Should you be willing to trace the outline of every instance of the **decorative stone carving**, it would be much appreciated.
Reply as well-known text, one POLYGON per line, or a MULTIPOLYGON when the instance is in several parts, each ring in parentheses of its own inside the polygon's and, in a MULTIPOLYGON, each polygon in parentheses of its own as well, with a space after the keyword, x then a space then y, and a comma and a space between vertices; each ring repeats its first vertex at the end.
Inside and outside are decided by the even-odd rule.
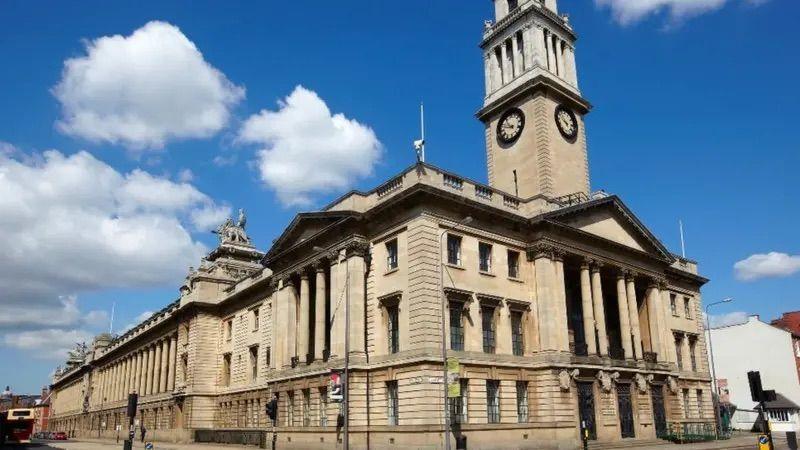
POLYGON ((559 384, 562 391, 569 391, 571 386, 571 381, 579 375, 579 369, 575 369, 571 371, 563 370, 560 371, 558 376, 559 380, 559 384))
POLYGON ((246 217, 243 209, 239 209, 239 217, 235 224, 231 218, 227 218, 216 230, 212 231, 219 236, 220 244, 233 243, 251 245, 251 242, 245 231, 246 223, 246 217))
MULTIPOLYGON (((648 389, 648 380, 641 373, 637 373, 634 377, 634 381, 636 386, 640 393, 645 394, 648 389)), ((653 380, 652 379, 652 375, 648 376, 653 380)))
POLYGON ((611 391, 613 387, 613 383, 619 378, 620 374, 618 372, 610 373, 605 371, 601 371, 597 373, 597 378, 600 382, 600 386, 603 391, 607 393, 611 391))
POLYGON ((667 384, 669 391, 673 394, 677 394, 679 390, 678 384, 676 378, 672 376, 668 376, 667 379, 667 384))
POLYGON ((529 248, 529 259, 535 259, 544 257, 551 258, 554 250, 554 248, 551 244, 543 242, 538 242, 529 248))

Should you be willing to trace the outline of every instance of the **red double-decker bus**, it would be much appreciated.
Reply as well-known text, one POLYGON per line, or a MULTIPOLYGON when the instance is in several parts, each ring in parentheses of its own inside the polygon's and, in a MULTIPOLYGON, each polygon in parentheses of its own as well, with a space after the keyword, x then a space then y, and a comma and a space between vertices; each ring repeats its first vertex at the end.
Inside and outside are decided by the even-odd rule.
POLYGON ((0 439, 1 443, 4 439, 6 444, 19 443, 30 443, 35 420, 34 414, 34 410, 30 408, 20 408, 16 409, 11 409, 3 413, 0 417, 0 429, 3 435, 0 439))

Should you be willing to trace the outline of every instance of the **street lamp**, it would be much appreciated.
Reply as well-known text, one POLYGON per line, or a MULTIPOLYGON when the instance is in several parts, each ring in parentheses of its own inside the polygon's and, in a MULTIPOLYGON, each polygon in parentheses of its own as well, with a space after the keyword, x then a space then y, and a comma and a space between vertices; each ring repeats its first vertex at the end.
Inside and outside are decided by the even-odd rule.
MULTIPOLYGON (((444 290, 444 276, 445 266, 443 262, 443 247, 442 240, 444 236, 449 230, 443 230, 439 237, 440 280, 441 310, 442 353, 443 377, 442 381, 443 389, 443 401, 445 424, 445 450, 450 450, 450 422, 448 402, 448 382, 446 331, 446 298, 444 290)), ((469 223, 473 220, 471 216, 467 216, 451 228, 454 230, 461 226, 469 223)))
POLYGON ((731 297, 727 297, 722 300, 708 304, 706 307, 706 329, 708 333, 708 339, 711 363, 712 387, 712 401, 714 409, 715 429, 715 435, 718 440, 719 438, 720 423, 719 416, 719 407, 717 399, 718 395, 718 389, 715 371, 715 364, 714 360, 712 336, 710 324, 709 311, 710 307, 716 305, 726 303, 730 303, 734 299, 731 297))

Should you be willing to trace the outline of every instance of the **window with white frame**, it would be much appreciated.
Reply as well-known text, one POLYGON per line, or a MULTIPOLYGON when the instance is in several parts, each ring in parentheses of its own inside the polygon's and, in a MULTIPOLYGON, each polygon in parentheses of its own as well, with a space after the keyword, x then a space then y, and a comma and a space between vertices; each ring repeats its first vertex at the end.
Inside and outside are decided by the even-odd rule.
POLYGON ((500 384, 500 380, 486 380, 486 391, 487 413, 487 419, 488 423, 500 423, 500 397, 499 392, 500 384))
POLYGON ((528 381, 516 381, 516 403, 517 407, 518 423, 524 423, 528 422, 529 413, 528 412, 528 381))
POLYGON ((479 271, 487 273, 491 273, 492 267, 492 245, 490 244, 481 242, 479 245, 479 271))
POLYGON ((387 408, 388 425, 398 425, 399 421, 399 417, 398 410, 399 406, 397 381, 387 381, 386 384, 387 408))
POLYGON ((397 239, 393 239, 386 242, 387 264, 387 272, 398 268, 398 243, 397 239))
POLYGON ((447 262, 452 265, 461 266, 462 262, 461 257, 461 252, 462 238, 456 235, 448 234, 447 237, 447 262))

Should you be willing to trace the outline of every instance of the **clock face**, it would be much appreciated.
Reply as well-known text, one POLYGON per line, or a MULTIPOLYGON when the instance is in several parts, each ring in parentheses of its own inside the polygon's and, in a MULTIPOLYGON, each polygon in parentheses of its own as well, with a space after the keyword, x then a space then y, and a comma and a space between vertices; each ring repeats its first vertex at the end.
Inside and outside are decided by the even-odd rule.
POLYGON ((578 123, 575 114, 569 109, 562 105, 559 105, 555 111, 555 120, 558 128, 564 138, 570 141, 574 140, 576 138, 578 131, 578 123))
POLYGON ((512 108, 505 112, 501 117, 498 123, 497 134, 499 141, 505 144, 510 144, 517 140, 523 130, 525 122, 525 117, 522 111, 517 108, 512 108))

